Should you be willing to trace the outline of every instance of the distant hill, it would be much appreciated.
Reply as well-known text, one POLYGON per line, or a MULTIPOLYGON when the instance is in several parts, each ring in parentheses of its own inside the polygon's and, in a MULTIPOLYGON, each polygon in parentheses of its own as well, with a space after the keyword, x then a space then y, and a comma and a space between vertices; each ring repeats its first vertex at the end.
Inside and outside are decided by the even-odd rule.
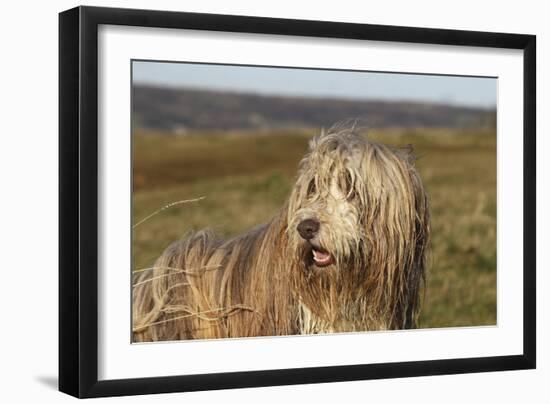
POLYGON ((254 94, 167 88, 140 85, 134 87, 133 98, 133 119, 136 127, 170 131, 184 131, 188 129, 265 129, 299 127, 329 127, 341 120, 359 118, 368 127, 439 127, 462 128, 485 126, 494 126, 496 119, 496 110, 435 104, 410 102, 395 102, 363 100, 266 96, 254 94))

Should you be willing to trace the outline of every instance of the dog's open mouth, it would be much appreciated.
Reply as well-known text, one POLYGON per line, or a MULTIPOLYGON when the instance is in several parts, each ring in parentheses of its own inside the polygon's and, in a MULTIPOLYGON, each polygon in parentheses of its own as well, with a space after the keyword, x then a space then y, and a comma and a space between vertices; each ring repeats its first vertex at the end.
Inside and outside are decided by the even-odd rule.
POLYGON ((321 267, 327 266, 331 264, 332 264, 333 260, 332 255, 328 252, 318 248, 314 246, 312 246, 312 252, 313 260, 316 266, 321 267))

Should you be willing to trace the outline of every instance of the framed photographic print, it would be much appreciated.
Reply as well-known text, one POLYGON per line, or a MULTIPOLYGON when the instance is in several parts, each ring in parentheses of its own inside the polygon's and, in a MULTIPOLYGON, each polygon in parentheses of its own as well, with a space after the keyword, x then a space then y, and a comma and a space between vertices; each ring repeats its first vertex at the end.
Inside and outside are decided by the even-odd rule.
POLYGON ((60 148, 59 390, 78 397, 91 397, 508 370, 535 368, 535 36, 527 35, 173 12, 80 7, 59 14, 60 148))

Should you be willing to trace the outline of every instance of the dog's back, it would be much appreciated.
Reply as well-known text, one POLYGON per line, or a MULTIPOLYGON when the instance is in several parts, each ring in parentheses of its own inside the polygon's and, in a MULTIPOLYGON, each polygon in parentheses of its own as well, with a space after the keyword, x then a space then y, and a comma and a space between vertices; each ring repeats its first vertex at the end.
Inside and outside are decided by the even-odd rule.
POLYGON ((191 339, 204 339, 269 335, 288 335, 298 333, 296 304, 291 295, 290 277, 284 272, 289 268, 277 268, 277 259, 261 252, 266 248, 271 251, 281 234, 273 234, 278 219, 258 227, 227 241, 220 240, 211 231, 200 231, 170 245, 158 259, 152 269, 137 273, 134 278, 133 295, 133 342, 191 339))

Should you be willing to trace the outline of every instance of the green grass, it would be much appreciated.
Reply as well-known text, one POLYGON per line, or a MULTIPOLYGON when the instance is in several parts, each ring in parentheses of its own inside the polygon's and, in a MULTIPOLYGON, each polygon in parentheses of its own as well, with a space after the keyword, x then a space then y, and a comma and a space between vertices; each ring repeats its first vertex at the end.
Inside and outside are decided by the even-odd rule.
MULTIPOLYGON (((147 268, 169 243, 190 231, 208 227, 225 236, 237 234, 269 219, 284 202, 293 183, 299 161, 305 153, 310 135, 306 130, 273 133, 241 134, 204 133, 181 136, 140 133, 134 134, 133 151, 134 170, 133 217, 134 223, 171 202, 205 196, 205 200, 172 207, 133 229, 133 268, 147 268)), ((410 130, 388 129, 368 133, 372 139, 397 146, 413 144, 418 158, 417 165, 430 197, 432 220, 432 238, 426 291, 420 322, 420 327, 437 327, 487 325, 496 324, 496 138, 493 131, 460 131, 425 129, 410 130)))

